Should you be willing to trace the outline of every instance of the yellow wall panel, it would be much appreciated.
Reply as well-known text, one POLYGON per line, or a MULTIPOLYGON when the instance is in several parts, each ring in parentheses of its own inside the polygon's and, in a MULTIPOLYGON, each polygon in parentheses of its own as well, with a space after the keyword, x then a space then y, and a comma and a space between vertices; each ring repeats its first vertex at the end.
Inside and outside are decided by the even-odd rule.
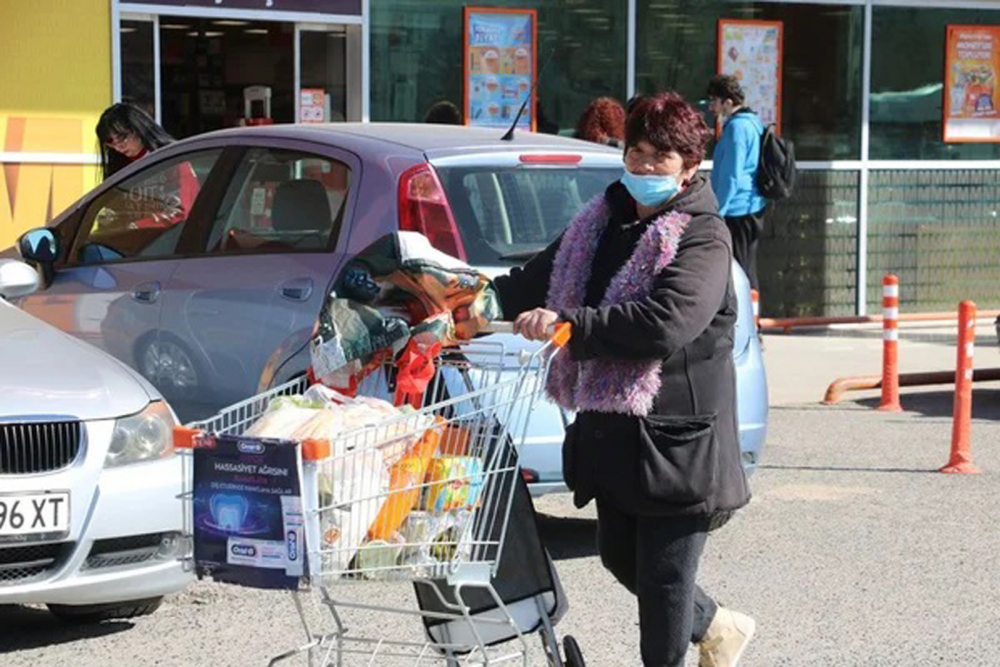
MULTIPOLYGON (((112 102, 111 0, 0 0, 0 42, 3 46, 0 62, 0 152, 94 154, 98 149, 94 128, 101 113, 112 102)), ((0 249, 7 247, 26 229, 45 224, 97 183, 98 179, 93 166, 7 162, 0 169, 0 249)))
POLYGON ((11 205, 6 176, 7 169, 0 165, 0 249, 9 247, 13 242, 17 235, 13 226, 11 205))
POLYGON ((48 116, 60 115, 95 119, 112 100, 112 73, 110 0, 0 0, 0 42, 3 46, 3 65, 0 69, 0 114, 25 115, 36 113, 48 116))
POLYGON ((14 197, 16 204, 13 211, 13 224, 16 235, 32 227, 43 226, 48 220, 48 214, 50 202, 53 166, 45 164, 27 164, 20 167, 14 197))
POLYGON ((85 192, 90 189, 87 185, 86 172, 91 171, 82 165, 54 165, 52 171, 51 216, 57 215, 73 204, 85 192))

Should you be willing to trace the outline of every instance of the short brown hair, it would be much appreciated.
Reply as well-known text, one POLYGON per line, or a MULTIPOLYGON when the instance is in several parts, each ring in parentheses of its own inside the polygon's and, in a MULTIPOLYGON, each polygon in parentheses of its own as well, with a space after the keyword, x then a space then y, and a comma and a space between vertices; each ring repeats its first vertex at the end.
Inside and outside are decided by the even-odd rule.
POLYGON ((682 157, 685 170, 697 166, 704 158, 711 132, 702 115, 678 94, 672 91, 667 91, 644 97, 636 102, 626 121, 626 147, 634 147, 641 141, 647 141, 659 151, 674 151, 682 157))

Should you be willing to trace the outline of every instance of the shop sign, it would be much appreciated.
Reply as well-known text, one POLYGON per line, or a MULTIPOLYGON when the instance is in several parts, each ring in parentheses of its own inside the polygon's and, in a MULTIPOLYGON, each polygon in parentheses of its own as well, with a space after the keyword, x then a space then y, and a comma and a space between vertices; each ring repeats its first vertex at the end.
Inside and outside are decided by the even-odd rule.
POLYGON ((960 143, 1000 143, 1000 112, 997 107, 998 98, 996 89, 1000 67, 1000 26, 978 26, 948 25, 947 30, 944 87, 944 99, 943 138, 945 142, 960 143))
MULTIPOLYGON (((537 18, 535 10, 465 7, 464 12, 464 70, 463 117, 466 125, 506 128, 511 125, 521 106, 532 93, 536 74, 536 34, 537 18)), ((529 101, 517 126, 535 131, 535 105, 529 101)))
POLYGON ((362 12, 362 0, 127 0, 128 5, 147 5, 210 8, 221 10, 253 10, 262 11, 315 13, 360 16, 362 12))
POLYGON ((756 111, 764 125, 775 124, 779 134, 781 130, 782 63, 783 23, 779 21, 765 21, 720 19, 718 26, 718 73, 733 76, 739 80, 746 96, 745 105, 756 111))

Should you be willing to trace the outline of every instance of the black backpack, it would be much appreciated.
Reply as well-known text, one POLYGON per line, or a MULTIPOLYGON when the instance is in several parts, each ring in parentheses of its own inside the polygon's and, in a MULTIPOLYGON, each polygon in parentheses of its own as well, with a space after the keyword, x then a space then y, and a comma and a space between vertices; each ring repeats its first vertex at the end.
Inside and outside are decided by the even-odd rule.
POLYGON ((758 190, 763 197, 776 201, 790 197, 794 189, 797 173, 794 154, 794 147, 792 142, 777 135, 775 124, 770 124, 765 129, 761 139, 760 156, 756 179, 758 190))

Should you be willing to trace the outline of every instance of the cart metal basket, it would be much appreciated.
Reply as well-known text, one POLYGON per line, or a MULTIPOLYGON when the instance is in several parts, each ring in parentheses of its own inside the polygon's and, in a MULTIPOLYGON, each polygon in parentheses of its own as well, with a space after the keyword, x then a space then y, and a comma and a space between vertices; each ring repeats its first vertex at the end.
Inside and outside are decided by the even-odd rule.
MULTIPOLYGON (((436 360, 436 370, 418 408, 406 408, 360 424, 348 422, 352 406, 363 406, 369 397, 393 397, 397 371, 389 364, 364 379, 355 398, 334 397, 345 406, 344 429, 331 438, 280 443, 245 435, 277 398, 302 394, 310 387, 304 377, 229 407, 212 418, 176 430, 177 449, 186 454, 184 499, 191 507, 186 522, 198 553, 198 532, 195 525, 195 458, 211 459, 219 442, 232 440, 244 451, 268 451, 281 445, 294 447, 299 464, 301 506, 292 504, 289 516, 300 516, 306 556, 292 593, 306 634, 305 643, 276 657, 271 664, 302 654, 313 664, 451 664, 489 665, 513 662, 528 665, 528 646, 520 627, 493 586, 508 528, 519 469, 518 454, 535 401, 542 395, 551 360, 569 336, 565 328, 539 349, 512 351, 500 344, 474 341, 444 351, 436 360), (342 614, 349 609, 419 617, 437 623, 469 623, 462 642, 442 643, 439 636, 418 641, 394 637, 394 623, 384 625, 387 636, 369 637, 349 633, 342 614), (366 581, 417 581, 438 600, 432 611, 381 606, 370 600, 349 600, 348 591, 364 591, 366 581), (495 601, 497 613, 476 617, 462 596, 465 589, 475 589, 481 602, 484 592, 495 601), (318 630, 306 608, 309 602, 318 603, 333 621, 325 631, 318 630), (482 630, 491 624, 511 629, 514 640, 490 647, 497 633, 482 630)), ((541 614, 541 634, 548 663, 560 666, 564 664, 547 612, 541 614)), ((197 562, 200 574, 215 576, 213 569, 197 562)), ((289 529, 290 544, 298 545, 300 538, 289 529)))

